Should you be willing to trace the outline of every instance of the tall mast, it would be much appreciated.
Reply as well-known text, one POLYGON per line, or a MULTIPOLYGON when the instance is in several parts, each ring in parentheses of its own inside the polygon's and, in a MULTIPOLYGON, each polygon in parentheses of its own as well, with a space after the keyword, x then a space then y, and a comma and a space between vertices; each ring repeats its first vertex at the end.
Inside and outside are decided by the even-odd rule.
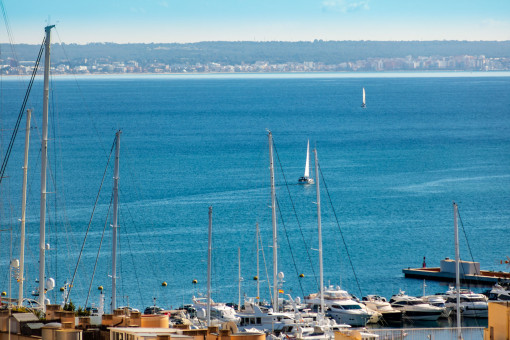
POLYGON ((273 153, 273 147, 272 134, 269 130, 268 134, 269 142, 270 170, 271 196, 272 220, 273 242, 273 301, 272 305, 275 312, 278 312, 278 287, 277 268, 278 270, 277 261, 277 236, 276 213, 276 200, 275 193, 274 176, 273 153))
POLYGON ((114 168, 113 199, 113 226, 112 241, 112 301, 111 308, 112 314, 116 308, 116 272, 117 250, 117 239, 118 217, 118 192, 119 170, 120 143, 120 137, 121 131, 119 130, 116 134, 116 140, 115 163, 114 168))
POLYGON ((45 311, 45 250, 46 246, 45 241, 45 226, 46 204, 46 179, 47 153, 48 131, 48 118, 49 96, 49 83, 50 61, 50 53, 51 29, 56 26, 53 25, 44 27, 46 35, 45 40, 45 55, 44 78, 43 103, 42 139, 41 152, 41 189, 40 212, 40 231, 39 254, 39 303, 45 311))
POLYGON ((240 310, 241 304, 241 283, 242 279, 241 274, 241 256, 240 247, 238 247, 238 287, 238 310, 240 310))
POLYGON ((456 298, 457 302, 456 303, 457 325, 457 330, 458 340, 462 340, 461 327, 460 303, 460 261, 459 248, 458 227, 457 218, 458 212, 458 208, 457 204, 453 201, 454 215, 454 227, 455 249, 455 254, 456 276, 456 298))
POLYGON ((22 196, 21 226, 20 227, 21 231, 20 240, 20 255, 19 278, 19 282, 18 305, 21 307, 23 299, 23 293, 24 271, 24 259, 25 237, 25 224, 26 202, 27 173, 28 171, 28 154, 29 146, 30 128, 31 112, 32 112, 29 108, 27 111, 27 119, 26 126, 25 143, 24 158, 23 173, 22 196))
POLYGON ((324 294, 323 289, 324 291, 323 276, 323 259, 322 240, 321 219, 320 196, 320 189, 319 182, 320 180, 318 170, 318 164, 317 151, 318 150, 314 149, 315 163, 316 190, 317 202, 317 211, 318 227, 319 259, 320 283, 320 313, 324 314, 325 310, 324 303, 324 294))
POLYGON ((256 239, 257 253, 257 257, 256 261, 257 265, 257 274, 256 272, 257 278, 257 302, 260 301, 260 284, 259 265, 259 225, 257 221, 256 226, 256 239))
POLYGON ((210 318, 211 312, 211 274, 212 252, 212 206, 210 206, 209 209, 209 216, 208 239, 208 256, 207 279, 207 326, 209 327, 210 326, 211 316, 210 318))

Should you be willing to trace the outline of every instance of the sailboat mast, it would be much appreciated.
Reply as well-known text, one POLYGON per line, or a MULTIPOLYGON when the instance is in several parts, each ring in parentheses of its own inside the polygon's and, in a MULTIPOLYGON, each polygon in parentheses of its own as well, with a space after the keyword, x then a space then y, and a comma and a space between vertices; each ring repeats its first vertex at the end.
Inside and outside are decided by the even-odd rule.
POLYGON ((28 157, 29 145, 30 129, 31 113, 32 111, 28 108, 27 113, 26 131, 25 138, 24 160, 23 171, 22 198, 22 204, 20 234, 20 255, 19 278, 19 285, 18 302, 18 306, 21 307, 23 299, 23 293, 24 271, 24 259, 25 237, 25 225, 26 203, 27 171, 28 173, 28 157))
POLYGON ((241 283, 242 279, 241 274, 241 256, 240 247, 238 247, 238 287, 238 310, 240 310, 241 304, 241 283))
POLYGON ((277 262, 277 236, 276 213, 276 200, 275 191, 274 176, 273 153, 273 147, 272 134, 269 130, 268 136, 269 140, 270 171, 271 195, 272 221, 273 241, 273 304, 273 309, 276 313, 278 310, 278 288, 277 269, 278 271, 277 262))
POLYGON ((209 216, 208 239, 208 257, 207 280, 207 325, 209 328, 211 321, 211 275, 212 253, 212 206, 210 206, 209 209, 209 216))
POLYGON ((259 225, 257 221, 256 226, 256 239, 257 253, 257 257, 256 261, 257 265, 257 298, 258 302, 257 300, 258 303, 260 299, 260 284, 259 265, 259 225))
POLYGON ((314 149, 315 163, 316 190, 317 202, 317 212, 318 226, 319 260, 320 282, 320 313, 324 315, 325 308, 324 301, 324 297, 323 268, 323 257, 322 240, 321 219, 320 196, 320 187, 319 182, 320 180, 318 170, 318 162, 317 151, 318 150, 314 149))
POLYGON ((56 26, 53 25, 44 27, 46 35, 45 40, 45 53, 44 76, 43 103, 42 139, 41 152, 41 188, 40 211, 40 229, 39 252, 39 302, 42 307, 43 311, 45 311, 45 250, 46 246, 45 241, 45 227, 46 205, 46 179, 47 155, 48 133, 48 118, 49 96, 49 83, 50 61, 50 53, 51 29, 56 26))
POLYGON ((454 227, 455 249, 455 255, 456 277, 456 301, 457 327, 458 339, 460 340, 462 339, 461 330, 461 326, 460 303, 460 258, 459 249, 458 226, 457 218, 458 212, 458 208, 457 204, 453 201, 454 215, 454 227))
POLYGON ((114 171, 113 200, 113 223, 112 246, 112 297, 111 312, 113 313, 116 308, 116 271, 117 249, 117 239, 118 217, 118 192, 119 170, 120 144, 120 137, 121 131, 119 130, 116 134, 116 147, 114 171))

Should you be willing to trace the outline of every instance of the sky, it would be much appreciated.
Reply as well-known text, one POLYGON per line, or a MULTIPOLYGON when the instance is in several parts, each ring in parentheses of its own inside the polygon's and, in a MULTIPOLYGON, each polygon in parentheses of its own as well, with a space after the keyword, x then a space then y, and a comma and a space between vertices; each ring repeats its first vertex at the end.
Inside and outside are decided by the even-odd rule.
POLYGON ((83 44, 93 42, 137 43, 180 43, 204 41, 311 41, 316 39, 333 40, 510 40, 510 0, 81 0, 1 0, 3 10, 0 27, 0 42, 40 44, 44 33, 44 27, 49 22, 57 25, 56 35, 51 39, 55 42, 83 44), (9 39, 5 17, 12 35, 9 39))

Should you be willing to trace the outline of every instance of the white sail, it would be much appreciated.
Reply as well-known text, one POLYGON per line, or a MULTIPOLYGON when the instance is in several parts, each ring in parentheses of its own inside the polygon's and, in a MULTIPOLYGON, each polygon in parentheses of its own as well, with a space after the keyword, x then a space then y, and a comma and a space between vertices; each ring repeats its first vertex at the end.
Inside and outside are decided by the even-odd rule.
POLYGON ((365 96, 365 90, 363 87, 363 90, 362 103, 364 107, 366 105, 365 96))
POLYGON ((310 177, 309 176, 309 141, 308 139, 307 148, 306 162, 304 176, 306 178, 310 177))

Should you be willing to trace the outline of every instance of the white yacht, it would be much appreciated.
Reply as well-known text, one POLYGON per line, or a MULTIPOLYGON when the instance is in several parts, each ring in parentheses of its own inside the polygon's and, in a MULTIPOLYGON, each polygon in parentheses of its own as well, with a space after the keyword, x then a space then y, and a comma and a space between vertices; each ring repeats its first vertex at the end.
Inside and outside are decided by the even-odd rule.
MULTIPOLYGON (((223 303, 216 303, 211 300, 211 319, 217 320, 221 322, 227 322, 231 321, 237 324, 241 320, 236 315, 235 310, 231 307, 223 303)), ((196 309, 196 316, 199 320, 206 321, 207 319, 207 298, 199 298, 193 297, 193 303, 192 307, 196 309)))
POLYGON ((398 323, 402 322, 402 311, 391 307, 390 303, 383 297, 376 295, 368 295, 362 298, 362 303, 366 305, 369 309, 373 310, 382 314, 381 322, 385 323, 398 323))
MULTIPOLYGON (((369 309, 364 305, 356 301, 348 292, 337 287, 330 287, 324 290, 324 302, 326 307, 330 309, 325 314, 340 324, 347 324, 353 326, 365 326, 371 318, 375 323, 380 319, 381 314, 369 309)), ((305 302, 314 310, 320 306, 320 293, 316 293, 305 297, 305 302)))
POLYGON ((436 307, 429 304, 418 298, 406 295, 402 290, 399 294, 392 296, 389 302, 393 308, 401 310, 403 313, 403 318, 408 320, 419 321, 437 321, 443 312, 445 308, 436 307))
POLYGON ((440 317, 441 318, 448 318, 452 312, 452 308, 446 306, 446 300, 442 295, 438 294, 434 295, 422 296, 421 299, 425 302, 433 306, 444 308, 444 310, 440 317))
MULTIPOLYGON (((485 295, 473 293, 472 291, 464 289, 460 289, 460 309, 462 317, 479 318, 488 318, 488 299, 485 295)), ((446 306, 452 309, 453 313, 456 313, 457 299, 456 289, 451 288, 445 293, 444 297, 446 298, 446 306)))
POLYGON ((491 290, 487 291, 483 294, 487 296, 489 300, 494 301, 510 301, 510 283, 504 284, 500 284, 498 283, 493 286, 491 290))
POLYGON ((244 331, 250 329, 254 329, 265 332, 281 332, 286 325, 294 325, 294 313, 286 312, 275 312, 271 309, 260 306, 250 299, 244 301, 244 309, 236 314, 236 316, 239 320, 239 330, 244 331))

